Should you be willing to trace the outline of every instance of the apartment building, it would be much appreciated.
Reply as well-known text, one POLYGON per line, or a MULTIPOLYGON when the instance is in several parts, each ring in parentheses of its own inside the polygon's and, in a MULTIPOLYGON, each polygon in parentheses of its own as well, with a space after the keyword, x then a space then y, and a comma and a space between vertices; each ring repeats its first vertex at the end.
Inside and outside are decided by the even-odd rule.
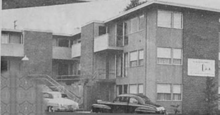
POLYGON ((163 105, 170 112, 174 111, 171 105, 178 105, 182 113, 187 113, 193 110, 203 111, 205 107, 204 98, 205 94, 203 93, 206 86, 206 77, 211 77, 215 79, 219 85, 219 71, 218 67, 220 46, 219 44, 220 10, 209 8, 170 2, 154 1, 150 1, 120 14, 117 16, 105 21, 94 21, 86 24, 81 28, 81 32, 73 35, 57 35, 50 32, 46 32, 7 30, 2 30, 2 71, 6 71, 15 68, 25 69, 32 74, 46 74, 51 76, 58 81, 66 81, 67 84, 74 84, 76 80, 82 80, 84 85, 83 90, 83 99, 84 107, 89 109, 91 104, 97 99, 112 101, 116 95, 126 93, 142 93, 147 96, 154 102, 163 105), (25 56, 29 57, 29 62, 24 67, 21 60, 25 56), (59 80, 63 78, 68 78, 65 80, 59 80))
MULTIPOLYGON (((102 85, 96 86, 91 86, 92 93, 87 95, 90 97, 101 98, 107 100, 111 100, 113 96, 124 93, 142 93, 149 97, 152 101, 162 105, 170 112, 174 112, 173 106, 178 106, 182 113, 187 113, 193 110, 197 110, 200 111, 205 110, 205 97, 204 90, 206 86, 206 77, 211 77, 215 79, 217 85, 219 81, 218 63, 219 59, 219 44, 220 10, 209 8, 177 3, 156 1, 146 3, 120 14, 117 16, 103 22, 95 21, 87 24, 82 27, 81 36, 81 55, 80 60, 82 76, 87 75, 95 75, 96 79, 104 79, 105 81, 102 85), (103 94, 101 95, 93 96, 98 92, 103 94), (106 87, 110 88, 113 91, 109 92, 106 87)), ((93 100, 88 103, 94 102, 93 100)))
POLYGON ((1 114, 9 114, 14 115, 18 112, 28 114, 34 113, 39 114, 43 114, 44 110, 44 104, 38 91, 38 87, 33 84, 33 83, 26 80, 27 76, 46 77, 41 79, 47 85, 55 85, 55 87, 59 87, 57 83, 64 84, 66 88, 73 91, 79 97, 79 87, 74 89, 71 87, 73 87, 72 83, 79 81, 80 68, 79 65, 79 59, 72 59, 72 44, 80 43, 80 33, 74 35, 52 34, 52 32, 45 32, 29 30, 16 30, 3 29, 1 35, 1 94, 2 92, 1 101, 1 105, 2 109, 1 114), (58 82, 53 82, 56 80, 58 82))

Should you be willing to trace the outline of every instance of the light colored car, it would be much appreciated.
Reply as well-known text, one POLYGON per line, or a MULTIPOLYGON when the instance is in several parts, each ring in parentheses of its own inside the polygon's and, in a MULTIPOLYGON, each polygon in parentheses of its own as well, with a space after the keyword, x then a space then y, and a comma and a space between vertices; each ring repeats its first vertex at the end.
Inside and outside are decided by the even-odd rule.
POLYGON ((62 94, 61 92, 48 91, 50 92, 43 92, 44 101, 45 101, 47 107, 46 111, 50 112, 63 111, 75 111, 75 110, 79 109, 78 103, 70 99, 69 100, 66 94, 62 94))

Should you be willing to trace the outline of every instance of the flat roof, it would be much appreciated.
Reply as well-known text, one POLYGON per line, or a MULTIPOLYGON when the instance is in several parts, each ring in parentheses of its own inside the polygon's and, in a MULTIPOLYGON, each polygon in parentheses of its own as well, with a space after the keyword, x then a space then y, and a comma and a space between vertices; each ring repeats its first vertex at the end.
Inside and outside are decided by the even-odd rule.
MULTIPOLYGON (((220 7, 215 5, 216 4, 215 2, 211 4, 211 6, 209 6, 210 4, 205 3, 208 2, 206 1, 210 2, 212 1, 207 0, 202 0, 199 2, 198 0, 199 4, 196 4, 192 1, 190 0, 150 0, 152 1, 147 1, 147 2, 140 5, 129 10, 119 14, 119 15, 116 16, 105 21, 104 22, 104 23, 108 23, 109 22, 117 19, 121 17, 129 14, 138 10, 149 6, 155 4, 162 5, 166 5, 179 7, 186 8, 201 10, 209 11, 213 12, 217 12, 220 13, 220 7)), ((195 2, 197 3, 197 1, 195 2)))

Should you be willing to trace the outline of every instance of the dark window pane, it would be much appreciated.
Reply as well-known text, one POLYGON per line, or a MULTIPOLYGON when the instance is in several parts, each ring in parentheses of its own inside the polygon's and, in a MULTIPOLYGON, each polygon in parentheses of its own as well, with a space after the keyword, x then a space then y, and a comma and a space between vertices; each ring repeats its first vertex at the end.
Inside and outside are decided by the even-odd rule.
POLYGON ((69 47, 69 40, 65 39, 60 39, 58 45, 58 46, 63 47, 69 47))
POLYGON ((106 27, 102 26, 99 26, 99 35, 107 34, 106 33, 106 27))

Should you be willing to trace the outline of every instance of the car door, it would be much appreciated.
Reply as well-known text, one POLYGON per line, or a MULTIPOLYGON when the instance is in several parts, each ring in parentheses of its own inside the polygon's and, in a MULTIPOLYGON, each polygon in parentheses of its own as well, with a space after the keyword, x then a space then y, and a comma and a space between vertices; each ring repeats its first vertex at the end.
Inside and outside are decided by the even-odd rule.
POLYGON ((135 113, 135 110, 136 108, 141 106, 141 105, 138 99, 134 97, 130 97, 129 99, 128 108, 127 106, 128 112, 129 113, 135 113))
POLYGON ((112 106, 112 112, 115 113, 127 113, 128 109, 127 107, 128 105, 128 100, 129 98, 128 97, 120 96, 121 97, 117 97, 112 106))

